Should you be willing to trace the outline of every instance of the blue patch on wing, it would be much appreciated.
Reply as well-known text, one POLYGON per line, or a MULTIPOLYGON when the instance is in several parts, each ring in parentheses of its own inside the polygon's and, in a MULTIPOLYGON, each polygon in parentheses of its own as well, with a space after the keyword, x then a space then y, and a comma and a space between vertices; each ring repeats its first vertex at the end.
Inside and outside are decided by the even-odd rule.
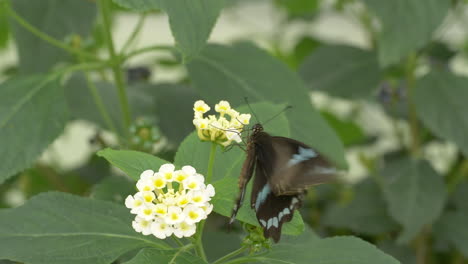
POLYGON ((258 210, 261 203, 262 204, 264 202, 271 191, 271 190, 268 184, 265 184, 261 191, 258 193, 257 198, 255 204, 255 209, 258 210))
POLYGON ((317 157, 318 154, 313 150, 312 149, 304 148, 300 146, 299 145, 298 154, 294 154, 290 160, 288 162, 288 166, 291 167, 301 162, 317 157))

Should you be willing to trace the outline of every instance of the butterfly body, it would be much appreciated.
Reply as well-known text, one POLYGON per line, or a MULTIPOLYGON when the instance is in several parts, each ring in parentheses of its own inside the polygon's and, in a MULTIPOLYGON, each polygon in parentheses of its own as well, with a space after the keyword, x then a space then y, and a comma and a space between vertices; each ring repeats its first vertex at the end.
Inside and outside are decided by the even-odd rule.
POLYGON ((332 178, 335 172, 328 162, 318 153, 304 143, 289 138, 272 136, 265 132, 260 124, 253 125, 252 134, 247 141, 247 156, 242 168, 239 183, 240 194, 234 208, 230 223, 232 223, 243 201, 248 183, 255 173, 251 196, 251 208, 255 211, 257 219, 264 231, 265 238, 271 237, 276 243, 280 240, 282 224, 292 220, 294 211, 301 206, 303 197, 309 186, 326 182, 332 178))

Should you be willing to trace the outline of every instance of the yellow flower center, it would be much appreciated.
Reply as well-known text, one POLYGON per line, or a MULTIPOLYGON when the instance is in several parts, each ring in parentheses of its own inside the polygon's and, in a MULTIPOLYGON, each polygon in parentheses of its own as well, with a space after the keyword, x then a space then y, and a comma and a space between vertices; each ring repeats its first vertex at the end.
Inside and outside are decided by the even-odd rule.
POLYGON ((146 215, 151 215, 152 211, 151 209, 147 208, 143 210, 143 213, 146 215))
POLYGON ((172 179, 172 173, 171 172, 167 172, 166 174, 165 172, 165 178, 168 180, 172 179))
POLYGON ((195 196, 197 197, 193 197, 192 200, 197 203, 202 201, 202 197, 200 196, 195 196))
POLYGON ((190 211, 188 215, 192 220, 193 218, 193 220, 198 218, 199 214, 193 211, 190 211))
POLYGON ((140 200, 134 200, 134 206, 136 207, 140 206, 143 202, 140 200))
POLYGON ((179 218, 178 214, 174 213, 171 214, 171 219, 174 220, 178 220, 179 218))
POLYGON ((176 180, 180 182, 181 182, 187 178, 188 177, 184 174, 181 174, 177 175, 176 180))
POLYGON ((144 186, 143 191, 151 191, 151 190, 150 186, 144 186))
POLYGON ((188 188, 193 189, 197 187, 197 183, 195 182, 191 182, 188 184, 188 188))
POLYGON ((153 201, 153 197, 150 195, 146 195, 144 198, 146 202, 150 202, 153 201))
POLYGON ((154 182, 154 186, 157 188, 163 188, 165 184, 165 182, 161 179, 156 179, 154 182))
POLYGON ((180 200, 178 204, 181 206, 185 205, 190 201, 186 198, 184 198, 180 200))
POLYGON ((161 215, 162 213, 162 215, 166 214, 166 210, 163 208, 158 208, 157 210, 156 208, 156 213, 161 215))
POLYGON ((140 225, 143 227, 147 227, 149 225, 149 221, 146 221, 144 220, 140 222, 140 225))
POLYGON ((196 111, 199 112, 204 112, 204 110, 205 110, 203 106, 198 106, 197 108, 196 106, 196 111))

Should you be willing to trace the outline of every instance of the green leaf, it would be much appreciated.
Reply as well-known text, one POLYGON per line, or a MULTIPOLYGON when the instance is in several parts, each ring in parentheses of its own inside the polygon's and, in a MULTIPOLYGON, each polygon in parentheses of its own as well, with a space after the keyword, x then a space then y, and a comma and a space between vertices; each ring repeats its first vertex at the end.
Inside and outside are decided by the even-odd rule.
POLYGON ((171 144, 177 145, 192 132, 194 128, 193 121, 193 104, 199 98, 193 89, 187 86, 168 83, 162 83, 164 84, 150 85, 144 85, 142 90, 148 95, 154 97, 154 110, 157 115, 160 128, 162 132, 171 144))
MULTIPOLYGON (((202 174, 206 176, 211 146, 211 142, 204 142, 199 139, 195 131, 187 137, 181 144, 175 158, 175 162, 178 166, 191 165, 202 174)), ((230 175, 237 178, 240 173, 240 165, 245 158, 244 152, 239 147, 234 147, 226 151, 221 150, 220 145, 218 148, 213 169, 213 180, 218 180, 230 175), (237 168, 234 172, 232 171, 237 165, 237 168)), ((264 130, 278 136, 289 136, 289 124, 284 114, 280 114, 265 125, 264 130)), ((267 103, 255 103, 250 106, 255 112, 258 117, 265 120, 284 110, 284 106, 267 103)), ((251 112, 247 106, 243 106, 235 109, 241 113, 246 113, 251 112)), ((255 118, 252 116, 251 124, 255 118)))
POLYGON ((430 41, 433 33, 437 27, 441 24, 448 12, 450 7, 450 1, 444 0, 394 0, 390 1, 372 0, 363 0, 368 7, 376 14, 382 24, 383 29, 378 38, 378 43, 379 61, 382 66, 387 66, 398 62, 410 53, 420 49, 430 41))
POLYGON ((289 110, 286 114, 290 123, 292 138, 310 145, 341 167, 346 167, 343 145, 335 133, 312 106, 308 92, 300 78, 285 65, 263 51, 248 43, 239 43, 232 46, 210 45, 197 57, 188 64, 189 75, 195 87, 209 103, 215 103, 222 99, 230 101, 234 106, 244 103, 244 97, 248 97, 250 101, 270 101, 276 103, 283 103, 292 105, 293 109, 289 110))
POLYGON ((169 24, 177 46, 183 54, 185 60, 188 60, 199 53, 205 45, 220 13, 224 5, 224 0, 199 0, 195 1, 191 0, 160 0, 162 7, 169 17, 169 24))
POLYGON ((122 7, 130 9, 141 12, 148 11, 157 10, 161 8, 161 1, 163 0, 113 0, 113 2, 122 7))
POLYGON ((7 47, 10 34, 10 29, 8 21, 8 17, 6 13, 5 5, 4 3, 0 3, 0 50, 6 47, 7 47))
POLYGON ((329 112, 321 111, 322 116, 325 118, 328 123, 336 132, 342 141, 345 146, 348 146, 356 144, 363 143, 368 139, 361 128, 354 122, 350 120, 343 120, 339 118, 333 114, 329 112))
POLYGON ((2 158, 2 166, 0 166, 0 184, 9 177, 18 172, 31 166, 34 162, 44 150, 54 139, 60 135, 68 118, 68 114, 64 100, 64 95, 57 79, 42 75, 14 78, 0 84, 0 155, 2 158))
POLYGON ((433 71, 417 82, 414 92, 414 102, 418 116, 426 127, 430 129, 434 134, 444 139, 454 142, 460 149, 465 156, 468 157, 468 120, 466 114, 468 111, 468 104, 465 102, 468 97, 468 78, 456 76, 449 72, 433 71))
POLYGON ((189 0, 113 0, 116 4, 138 11, 147 11, 157 9, 161 9, 167 13, 172 34, 174 37, 178 48, 182 53, 185 60, 189 60, 196 55, 202 50, 206 43, 221 11, 224 6, 224 0, 199 0, 195 1, 189 0))
MULTIPOLYGON (((83 39, 90 34, 97 13, 96 4, 90 1, 62 0, 44 0, 40 1, 16 0, 11 2, 15 11, 30 24, 45 33, 57 39, 62 40, 67 36, 74 34, 80 35, 83 39)), ((17 23, 13 23, 20 65, 20 71, 23 73, 38 73, 47 71, 56 64, 69 58, 69 55, 64 51, 48 43, 32 34, 17 23)))
POLYGON ((378 246, 381 250, 397 259, 402 263, 407 264, 417 264, 415 250, 409 246, 407 245, 399 245, 394 241, 387 240, 379 243, 378 242, 378 246))
POLYGON ((357 233, 372 235, 376 235, 397 230, 398 226, 388 215, 385 201, 379 187, 374 181, 369 179, 359 183, 356 187, 354 199, 349 204, 343 205, 334 205, 326 211, 323 217, 323 221, 325 225, 340 228, 347 228, 357 233))
POLYGON ((191 254, 185 251, 181 248, 177 250, 163 250, 151 248, 147 248, 141 250, 134 258, 129 261, 123 264, 137 264, 160 263, 183 264, 201 264, 208 263, 199 257, 191 254))
POLYGON ((442 177, 433 169, 427 161, 420 161, 405 159, 391 162, 382 172, 384 179, 384 192, 385 198, 389 206, 390 215, 403 226, 403 231, 398 239, 400 243, 407 243, 418 234, 425 225, 433 223, 441 214, 446 198, 446 191, 442 177))
POLYGON ((113 165, 125 172, 131 178, 136 181, 140 179, 140 174, 144 171, 150 169, 154 171, 158 171, 160 167, 168 162, 157 157, 146 153, 142 152, 127 150, 115 150, 107 148, 106 149, 99 151, 97 155, 106 159, 113 165))
POLYGON ((21 262, 40 264, 76 264, 87 263, 106 264, 112 262, 125 252, 144 247, 155 247, 163 249, 169 248, 164 242, 151 236, 144 236, 135 232, 131 226, 132 216, 124 206, 108 202, 89 199, 62 193, 53 192, 38 195, 19 208, 0 210, 0 259, 4 258, 21 262))
POLYGON ((277 6, 281 7, 286 10, 289 16, 290 17, 294 18, 295 17, 311 17, 313 14, 315 10, 316 12, 319 6, 319 1, 317 0, 275 0, 274 2, 277 6))
POLYGON ((349 264, 398 264, 399 262, 392 257, 379 250, 373 245, 358 238, 354 237, 334 237, 323 239, 316 239, 312 240, 308 239, 304 235, 296 239, 286 243, 282 242, 277 245, 265 256, 256 258, 256 260, 262 263, 285 264, 307 264, 311 263, 318 264, 344 263, 349 264))
POLYGON ((112 201, 120 204, 124 204, 125 198, 129 195, 135 195, 135 183, 131 180, 126 177, 118 176, 111 176, 107 177, 93 187, 90 197, 95 199, 108 201, 112 201))
MULTIPOLYGON (((238 179, 234 177, 227 177, 213 183, 217 195, 214 196, 211 201, 214 207, 214 211, 217 213, 230 218, 234 204, 239 192, 238 183, 237 185, 238 179)), ((282 234, 298 235, 302 233, 304 229, 304 224, 301 216, 299 212, 295 211, 292 221, 284 225, 282 229, 282 234)), ((239 221, 245 222, 252 225, 260 226, 254 212, 250 207, 249 202, 245 201, 235 218, 239 221)), ((250 194, 252 182, 248 186, 247 193, 250 194)), ((249 196, 248 194, 246 199, 247 201, 249 196)))
POLYGON ((379 67, 376 54, 374 52, 348 46, 323 46, 318 48, 309 56, 305 60, 300 68, 300 73, 303 79, 305 80, 312 90, 321 90, 333 96, 348 98, 357 98, 370 97, 383 77, 383 73, 379 67))
MULTIPOLYGON (((81 73, 73 76, 66 84, 65 93, 67 103, 72 115, 74 118, 87 120, 95 123, 101 127, 109 129, 98 109, 89 88, 85 78, 81 73)), ((104 82, 95 82, 94 84, 106 110, 121 136, 125 134, 119 100, 116 89, 112 83, 104 82)), ((155 103, 153 97, 147 95, 146 89, 137 85, 129 86, 127 92, 129 102, 132 112, 135 118, 149 115, 152 111, 155 103)))
POLYGON ((459 211, 457 212, 449 212, 444 214, 434 227, 434 232, 450 242, 453 245, 466 257, 468 258, 468 227, 466 223, 468 223, 468 211, 459 211))

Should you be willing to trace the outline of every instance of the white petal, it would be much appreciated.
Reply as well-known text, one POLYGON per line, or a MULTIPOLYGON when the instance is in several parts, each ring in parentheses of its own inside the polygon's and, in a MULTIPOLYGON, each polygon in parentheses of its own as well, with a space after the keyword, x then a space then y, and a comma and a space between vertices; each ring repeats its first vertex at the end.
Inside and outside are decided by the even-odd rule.
POLYGON ((145 170, 145 171, 141 173, 140 178, 141 179, 149 180, 154 175, 154 171, 152 170, 145 170))
POLYGON ((192 166, 186 165, 188 166, 184 166, 182 167, 182 171, 183 171, 189 175, 192 175, 196 173, 195 167, 194 169, 192 166))
POLYGON ((172 164, 165 164, 161 166, 159 170, 159 172, 165 173, 168 172, 174 172, 175 166, 172 164))

